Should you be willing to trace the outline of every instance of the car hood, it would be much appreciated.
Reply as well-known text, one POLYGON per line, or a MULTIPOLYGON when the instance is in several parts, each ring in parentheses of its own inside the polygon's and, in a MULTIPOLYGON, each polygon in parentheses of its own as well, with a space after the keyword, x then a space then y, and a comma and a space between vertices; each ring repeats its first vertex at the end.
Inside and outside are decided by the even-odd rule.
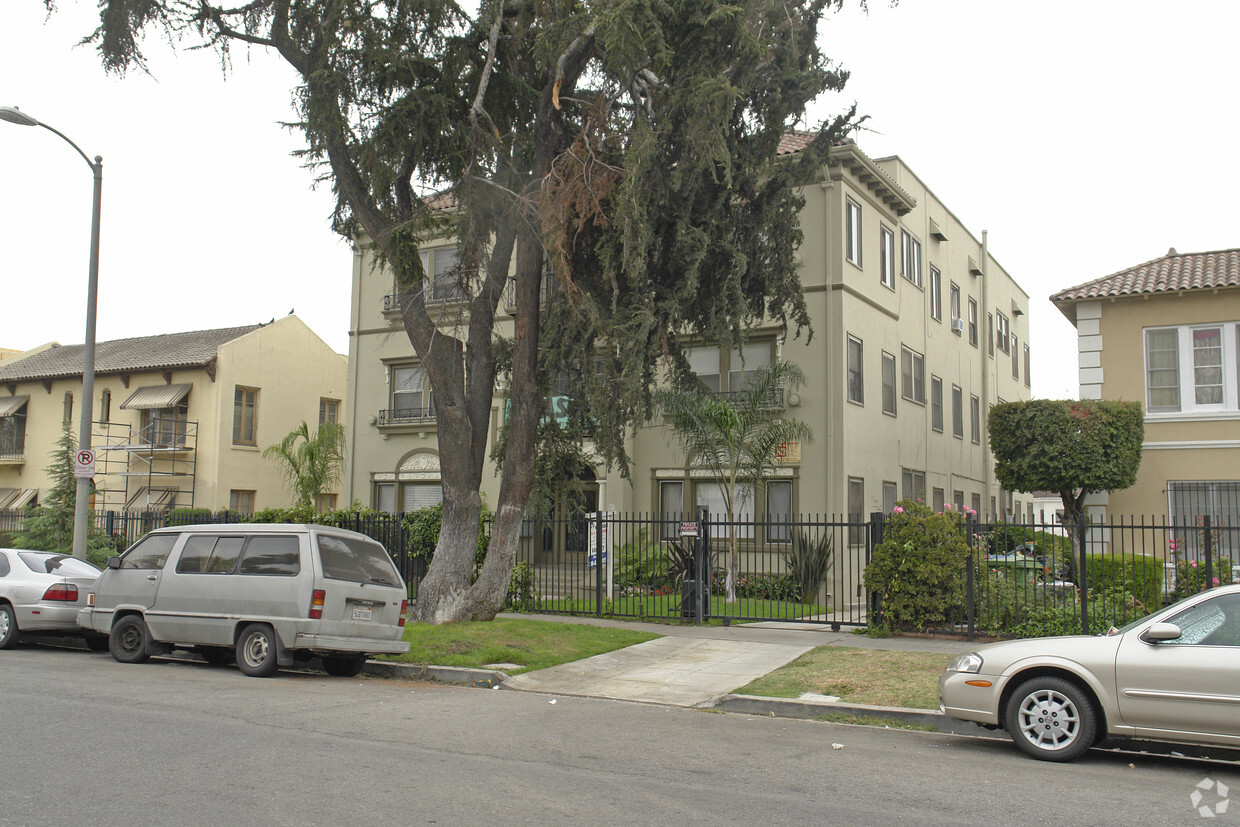
POLYGON ((1016 664, 1031 660, 1050 663, 1059 662, 1071 662, 1095 664, 1101 661, 1112 661, 1123 635, 1104 636, 1076 635, 1025 639, 999 642, 985 645, 975 650, 983 659, 982 672, 989 674, 1001 674, 1016 664))

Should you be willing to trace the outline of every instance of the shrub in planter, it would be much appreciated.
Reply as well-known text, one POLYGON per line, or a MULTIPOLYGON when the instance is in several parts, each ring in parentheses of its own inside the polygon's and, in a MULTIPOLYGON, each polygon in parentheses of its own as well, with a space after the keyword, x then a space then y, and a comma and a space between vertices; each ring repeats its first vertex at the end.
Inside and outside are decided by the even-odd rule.
POLYGON ((881 598, 882 621, 893 628, 912 630, 932 629, 960 616, 964 597, 965 575, 970 553, 963 524, 957 514, 935 514, 928 506, 903 499, 884 527, 882 542, 877 545, 864 575, 866 587, 881 598))

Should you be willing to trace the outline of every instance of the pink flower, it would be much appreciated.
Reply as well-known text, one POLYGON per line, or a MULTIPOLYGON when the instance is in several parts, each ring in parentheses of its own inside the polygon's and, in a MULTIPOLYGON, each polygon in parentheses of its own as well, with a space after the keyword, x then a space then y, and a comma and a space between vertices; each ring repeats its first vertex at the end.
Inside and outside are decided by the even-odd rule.
POLYGON ((1191 561, 1190 564, 1191 567, 1196 568, 1197 566, 1197 561, 1191 561))
POLYGON ((1214 579, 1213 577, 1213 586, 1217 587, 1220 583, 1220 582, 1219 578, 1215 577, 1214 579))
POLYGON ((897 514, 905 512, 904 511, 904 509, 900 506, 896 505, 893 509, 893 513, 897 513, 897 514))

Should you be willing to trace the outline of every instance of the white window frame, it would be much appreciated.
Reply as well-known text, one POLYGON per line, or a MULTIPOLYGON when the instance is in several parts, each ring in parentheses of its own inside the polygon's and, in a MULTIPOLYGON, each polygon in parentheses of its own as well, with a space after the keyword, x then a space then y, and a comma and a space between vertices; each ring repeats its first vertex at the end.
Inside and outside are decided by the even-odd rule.
POLYGON ((941 273, 937 268, 931 265, 929 272, 929 289, 930 315, 932 319, 941 322, 942 316, 941 273))
POLYGON ((931 375, 931 422, 932 430, 941 433, 944 429, 943 394, 943 382, 940 376, 931 375))
POLYGON ((922 288, 921 259, 921 242, 914 237, 907 230, 901 229, 902 241, 902 251, 901 264, 903 277, 919 288, 922 288))
POLYGON ((1209 324, 1173 325, 1146 328, 1143 332, 1143 349, 1145 394, 1147 413, 1151 418, 1183 418, 1240 415, 1240 322, 1214 322, 1209 324), (1153 406, 1151 399, 1150 374, 1150 334, 1172 331, 1175 335, 1175 386, 1177 401, 1177 406, 1153 406), (1194 336, 1197 331, 1217 330, 1219 334, 1219 365, 1196 365, 1198 352, 1194 346, 1194 336), (1220 402, 1198 402, 1198 387, 1221 387, 1221 398, 1220 402), (1199 371, 1216 368, 1219 373, 1219 382, 1198 383, 1199 371))
POLYGON ((846 392, 848 401, 858 405, 864 405, 864 347, 863 340, 848 333, 846 342, 847 352, 846 381, 847 385, 846 392))
POLYGON ((924 355, 902 345, 901 350, 901 396, 905 399, 922 405, 926 403, 925 384, 925 372, 924 355))
POLYGON ((1010 334, 1009 321, 1007 316, 1001 312, 996 311, 996 337, 999 349, 1005 353, 1010 355, 1010 334))
POLYGON ((895 291, 895 233, 887 227, 880 225, 880 281, 882 285, 895 291))
POLYGON ((957 335, 961 335, 961 326, 957 323, 962 321, 961 310, 961 292, 960 288, 956 283, 952 282, 949 288, 949 304, 952 332, 957 335))
POLYGON ((963 391, 961 387, 957 385, 952 385, 952 405, 953 427, 953 437, 963 440, 964 435, 963 414, 963 391))
POLYGON ((970 345, 977 347, 979 343, 978 338, 978 306, 977 301, 971 297, 968 300, 968 317, 967 321, 968 329, 968 337, 970 345))
POLYGON ((883 350, 881 354, 882 374, 882 409, 884 414, 895 416, 897 412, 897 404, 896 400, 898 396, 896 369, 896 356, 883 350))
POLYGON ((845 214, 846 212, 845 233, 846 237, 845 250, 847 260, 859 267, 862 267, 862 225, 861 206, 851 198, 846 197, 845 214))

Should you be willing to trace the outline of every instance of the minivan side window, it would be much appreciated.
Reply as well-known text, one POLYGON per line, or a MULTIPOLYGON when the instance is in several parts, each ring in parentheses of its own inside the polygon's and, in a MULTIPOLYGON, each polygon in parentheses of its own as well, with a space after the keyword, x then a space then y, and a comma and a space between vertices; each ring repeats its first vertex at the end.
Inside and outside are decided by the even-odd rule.
POLYGON ((242 557, 239 572, 241 574, 292 576, 300 572, 300 545, 298 537, 289 535, 258 535, 250 538, 242 557))
POLYGON ((7 576, 10 571, 10 567, 8 559, 6 555, 0 553, 0 577, 7 576))
POLYGON ((188 538, 176 566, 177 573, 231 574, 234 570, 244 541, 243 537, 219 537, 212 535, 197 535, 188 538))
POLYGON ((162 568, 167 557, 180 535, 176 534, 158 534, 148 536, 137 543, 124 554, 121 560, 121 568, 142 569, 158 569, 162 568))
POLYGON ((316 536, 320 563, 326 578, 363 583, 373 583, 396 586, 400 580, 390 557, 382 545, 374 541, 320 534, 316 536))

